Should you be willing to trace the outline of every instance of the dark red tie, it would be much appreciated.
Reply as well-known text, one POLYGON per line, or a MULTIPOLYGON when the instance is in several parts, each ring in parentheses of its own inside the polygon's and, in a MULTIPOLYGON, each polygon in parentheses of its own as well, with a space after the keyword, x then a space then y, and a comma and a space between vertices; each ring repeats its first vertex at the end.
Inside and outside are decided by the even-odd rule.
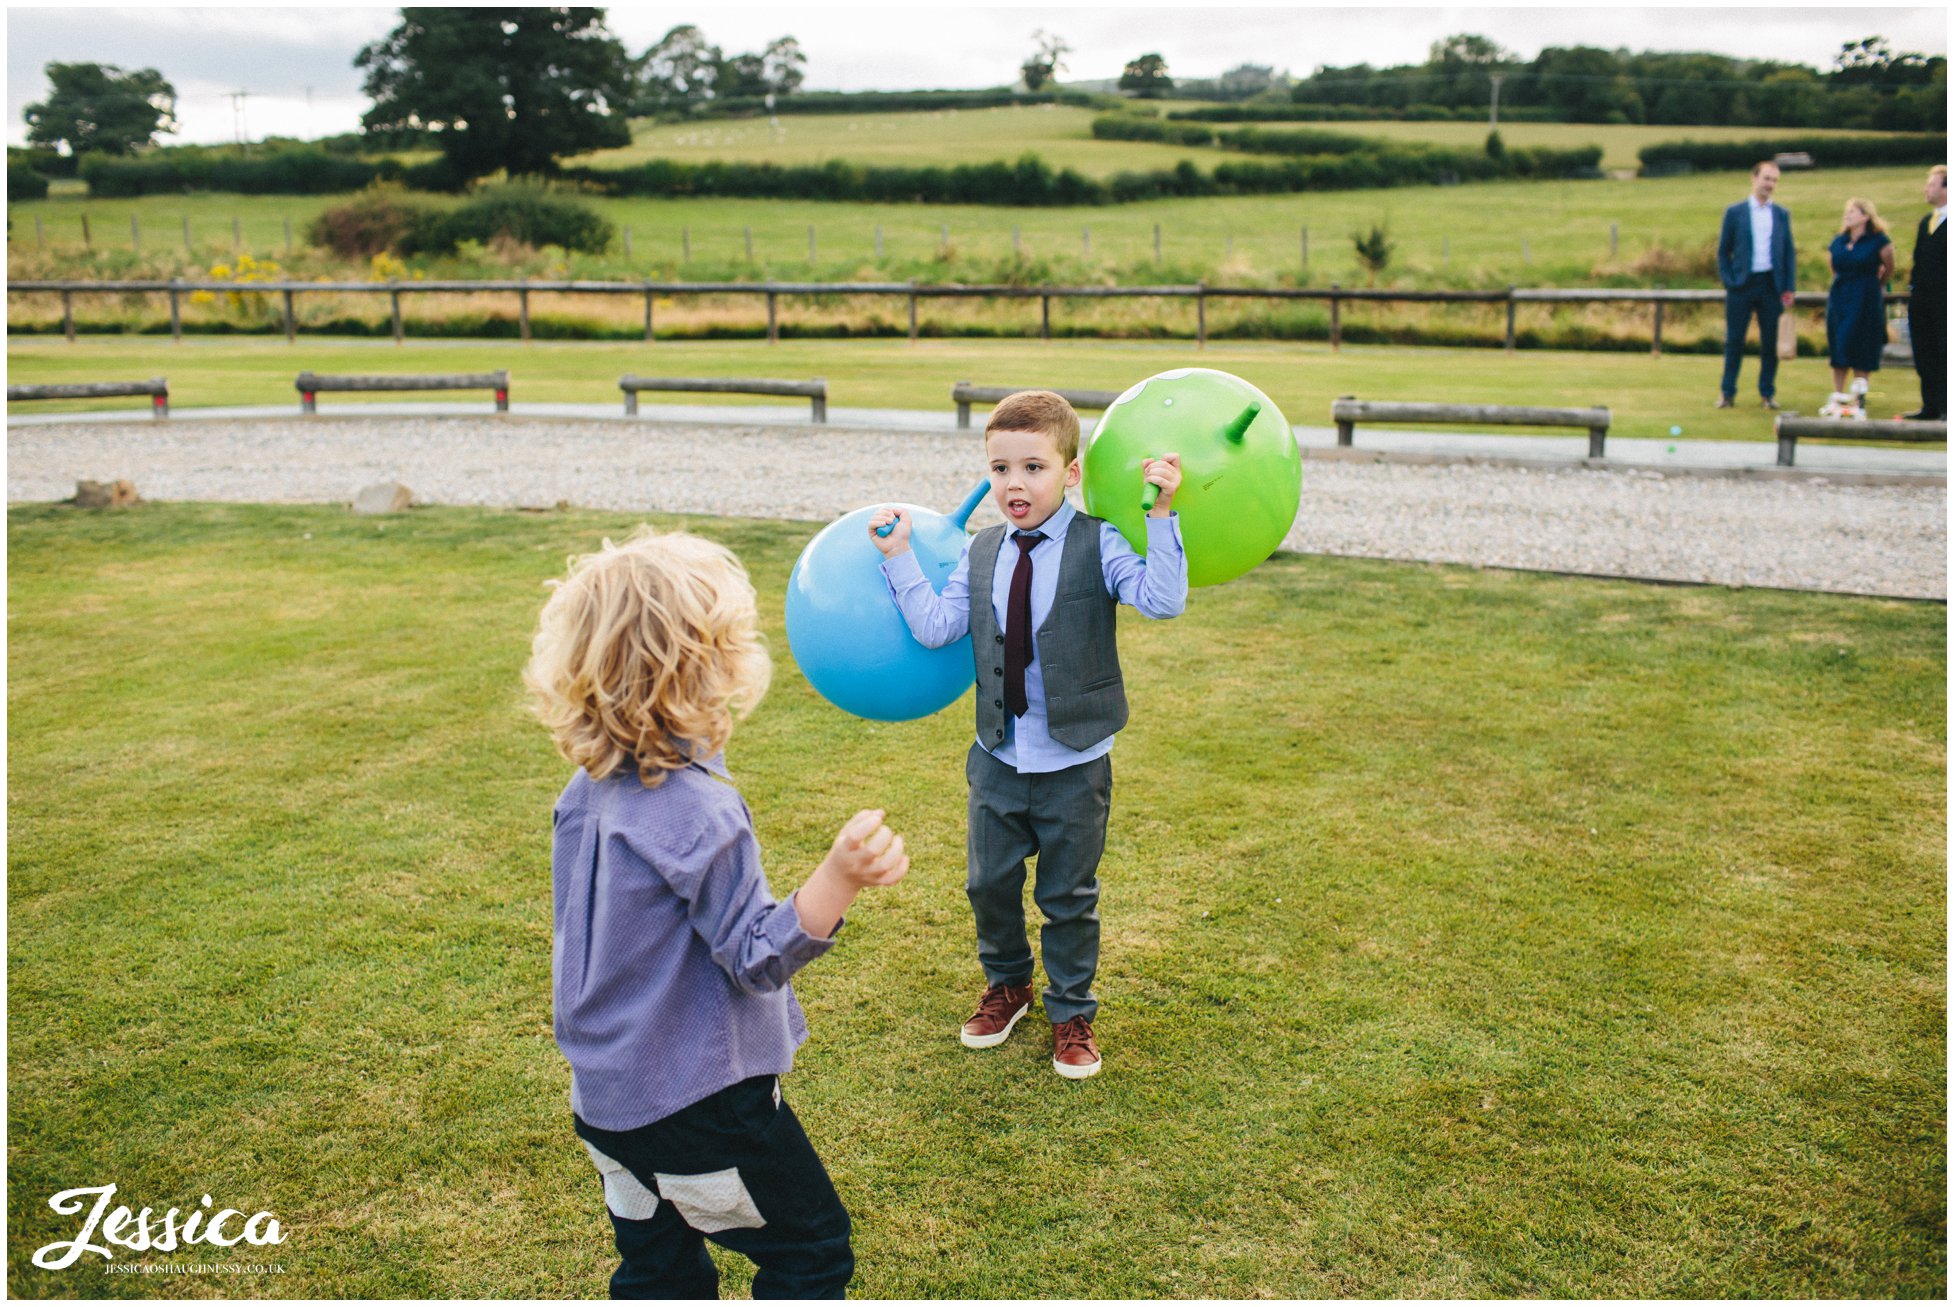
POLYGON ((1016 533, 1014 539, 1021 552, 1011 578, 1007 599, 1004 674, 1005 705, 1012 716, 1022 718, 1028 707, 1025 683, 1032 645, 1030 588, 1032 571, 1031 551, 1046 538, 1040 532, 1016 533))

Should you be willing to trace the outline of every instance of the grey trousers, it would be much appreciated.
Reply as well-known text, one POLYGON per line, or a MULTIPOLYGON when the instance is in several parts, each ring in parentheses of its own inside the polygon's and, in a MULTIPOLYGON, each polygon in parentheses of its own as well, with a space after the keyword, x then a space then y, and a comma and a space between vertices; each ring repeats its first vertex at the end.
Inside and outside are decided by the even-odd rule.
POLYGON ((1097 969, 1100 936, 1096 871, 1104 849, 1111 794, 1111 755, 1056 772, 1021 775, 973 742, 965 769, 969 783, 967 892, 975 917, 979 956, 988 984, 1027 985, 1034 974, 1022 898, 1028 858, 1037 855, 1033 898, 1044 918, 1040 950, 1048 982, 1043 998, 1047 1018, 1058 1024, 1081 1015, 1095 1020, 1098 1003, 1090 988, 1097 969))

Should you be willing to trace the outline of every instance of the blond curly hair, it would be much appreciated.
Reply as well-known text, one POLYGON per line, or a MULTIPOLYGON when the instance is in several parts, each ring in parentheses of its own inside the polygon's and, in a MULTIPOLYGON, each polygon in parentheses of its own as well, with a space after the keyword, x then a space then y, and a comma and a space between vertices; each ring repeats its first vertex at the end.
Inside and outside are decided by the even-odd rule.
POLYGON ((552 735, 560 754, 600 781, 632 761, 643 784, 655 788, 669 772, 723 751, 734 722, 759 703, 771 679, 771 662, 757 623, 755 591, 737 556, 723 546, 683 532, 660 533, 642 526, 625 544, 604 540, 600 552, 571 558, 567 578, 549 582, 553 592, 545 604, 523 675, 535 714, 552 735))

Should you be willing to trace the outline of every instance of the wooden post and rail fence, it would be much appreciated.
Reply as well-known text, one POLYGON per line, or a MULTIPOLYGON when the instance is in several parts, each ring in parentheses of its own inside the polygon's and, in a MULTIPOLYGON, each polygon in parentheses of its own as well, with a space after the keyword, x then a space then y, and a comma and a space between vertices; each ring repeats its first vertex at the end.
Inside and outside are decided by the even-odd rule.
MULTIPOLYGON (((1504 305, 1504 349, 1517 349, 1516 312, 1519 306, 1599 303, 1646 304, 1652 308, 1651 354, 1661 354, 1665 306, 1722 304, 1724 291, 1709 289, 1521 288, 1472 291, 1340 287, 1273 287, 1164 284, 1109 287, 988 284, 923 284, 912 282, 679 282, 510 279, 486 280, 345 281, 270 280, 244 283, 204 279, 83 281, 34 279, 9 282, 8 293, 60 295, 65 338, 75 341, 74 296, 157 294, 167 296, 172 339, 182 340, 181 297, 199 292, 280 295, 285 339, 295 344, 298 333, 296 299, 300 294, 387 295, 394 342, 405 342, 404 295, 510 293, 516 297, 521 339, 531 339, 530 297, 535 294, 642 297, 645 342, 654 341, 654 300, 690 296, 753 296, 765 298, 768 344, 780 340, 780 297, 884 296, 906 299, 909 342, 918 339, 918 303, 925 299, 1040 300, 1040 339, 1052 338, 1052 301, 1146 298, 1195 301, 1197 347, 1206 346, 1208 300, 1227 299, 1322 302, 1328 304, 1330 347, 1341 348, 1344 304, 1403 303, 1504 305)), ((1796 295, 1799 307, 1822 307, 1827 301, 1824 291, 1796 295)), ((1887 295, 1888 304, 1907 302, 1904 291, 1887 295)))

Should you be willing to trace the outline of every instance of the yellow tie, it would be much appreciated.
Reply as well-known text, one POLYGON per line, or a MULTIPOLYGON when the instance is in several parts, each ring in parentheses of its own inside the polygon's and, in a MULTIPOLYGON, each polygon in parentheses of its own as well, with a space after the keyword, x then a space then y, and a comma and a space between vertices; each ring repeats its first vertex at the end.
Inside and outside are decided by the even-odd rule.
POLYGON ((1930 234, 1937 233, 1944 221, 1944 213, 1940 211, 1936 211, 1931 221, 1929 229, 1930 234))

